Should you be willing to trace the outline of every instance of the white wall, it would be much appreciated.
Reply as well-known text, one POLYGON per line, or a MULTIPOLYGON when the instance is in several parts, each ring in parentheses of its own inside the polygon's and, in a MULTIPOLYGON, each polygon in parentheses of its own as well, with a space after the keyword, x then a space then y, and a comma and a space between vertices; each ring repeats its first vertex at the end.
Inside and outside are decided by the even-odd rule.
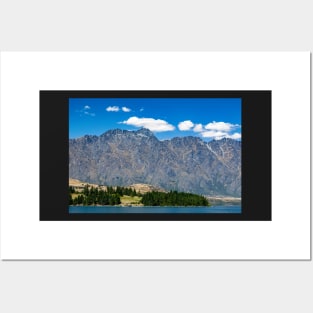
MULTIPOLYGON (((6 312, 198 312, 312 312, 313 262, 262 262, 256 261, 218 262, 103 262, 27 261, 6 262, 0 261, 0 310, 6 312)), ((203 51, 244 50, 275 51, 279 50, 300 51, 313 51, 313 41, 312 1, 293 1, 277 3, 273 1, 213 1, 160 1, 153 4, 147 1, 75 1, 22 1, 2 0, 0 7, 0 50, 91 50, 184 50, 203 51)))

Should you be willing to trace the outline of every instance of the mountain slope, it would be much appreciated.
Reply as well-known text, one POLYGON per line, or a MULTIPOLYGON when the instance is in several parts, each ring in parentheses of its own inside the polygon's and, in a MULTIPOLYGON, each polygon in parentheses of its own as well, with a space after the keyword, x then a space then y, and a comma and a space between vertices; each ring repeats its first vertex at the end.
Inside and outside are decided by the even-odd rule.
POLYGON ((207 195, 220 195, 241 196, 241 142, 230 139, 224 139, 216 141, 206 142, 197 137, 177 137, 170 140, 159 141, 152 132, 146 129, 131 131, 116 129, 108 131, 100 136, 86 136, 69 140, 69 177, 98 184, 127 186, 138 183, 150 184, 167 190, 174 189, 180 191, 190 192, 207 195))

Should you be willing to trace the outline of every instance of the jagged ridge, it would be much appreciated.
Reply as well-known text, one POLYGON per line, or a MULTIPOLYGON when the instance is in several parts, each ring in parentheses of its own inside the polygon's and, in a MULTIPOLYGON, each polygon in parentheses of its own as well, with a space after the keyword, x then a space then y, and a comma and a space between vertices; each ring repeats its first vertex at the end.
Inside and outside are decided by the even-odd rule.
POLYGON ((150 184, 168 190, 174 190, 209 195, 218 195, 241 196, 241 142, 227 138, 206 142, 197 137, 176 137, 170 140, 159 141, 149 129, 141 129, 137 131, 115 129, 110 130, 99 136, 93 136, 87 135, 83 137, 69 140, 69 177, 97 184, 126 186, 138 183, 150 184))

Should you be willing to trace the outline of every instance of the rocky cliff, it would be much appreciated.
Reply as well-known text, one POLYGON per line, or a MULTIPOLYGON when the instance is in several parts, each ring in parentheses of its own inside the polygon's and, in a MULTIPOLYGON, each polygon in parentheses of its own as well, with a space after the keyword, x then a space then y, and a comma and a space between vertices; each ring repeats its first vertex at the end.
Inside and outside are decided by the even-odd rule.
POLYGON ((159 141, 150 130, 144 129, 133 131, 115 129, 110 130, 99 136, 93 136, 87 135, 83 137, 69 140, 69 177, 97 184, 126 186, 139 183, 150 184, 168 190, 175 190, 196 193, 206 195, 218 195, 241 196, 241 142, 227 138, 206 142, 197 137, 177 137, 170 140, 159 141))

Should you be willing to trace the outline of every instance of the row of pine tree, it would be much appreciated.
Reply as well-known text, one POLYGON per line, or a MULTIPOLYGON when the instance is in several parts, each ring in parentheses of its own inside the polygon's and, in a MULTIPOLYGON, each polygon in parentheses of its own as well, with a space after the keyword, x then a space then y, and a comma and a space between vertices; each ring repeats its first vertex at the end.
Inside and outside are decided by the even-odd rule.
POLYGON ((86 185, 81 192, 77 192, 73 187, 69 187, 69 205, 86 205, 84 206, 93 205, 117 205, 121 204, 121 197, 125 195, 135 197, 133 196, 138 196, 142 197, 141 202, 144 206, 208 206, 210 205, 207 199, 203 196, 190 193, 171 191, 167 193, 154 191, 147 193, 143 195, 137 192, 133 189, 119 186, 115 187, 109 186, 105 190, 92 186, 86 185), (73 197, 74 193, 79 194, 73 197))
POLYGON ((141 202, 144 206, 209 206, 208 200, 203 196, 190 193, 171 191, 167 193, 161 192, 157 192, 153 191, 155 192, 150 192, 143 195, 141 202))
POLYGON ((120 196, 121 197, 125 195, 130 196, 135 196, 140 195, 134 189, 117 186, 117 187, 108 186, 106 190, 99 188, 87 185, 86 184, 81 192, 77 192, 74 187, 70 186, 69 189, 69 205, 117 205, 121 204, 120 196), (78 194, 75 198, 73 194, 78 194))

